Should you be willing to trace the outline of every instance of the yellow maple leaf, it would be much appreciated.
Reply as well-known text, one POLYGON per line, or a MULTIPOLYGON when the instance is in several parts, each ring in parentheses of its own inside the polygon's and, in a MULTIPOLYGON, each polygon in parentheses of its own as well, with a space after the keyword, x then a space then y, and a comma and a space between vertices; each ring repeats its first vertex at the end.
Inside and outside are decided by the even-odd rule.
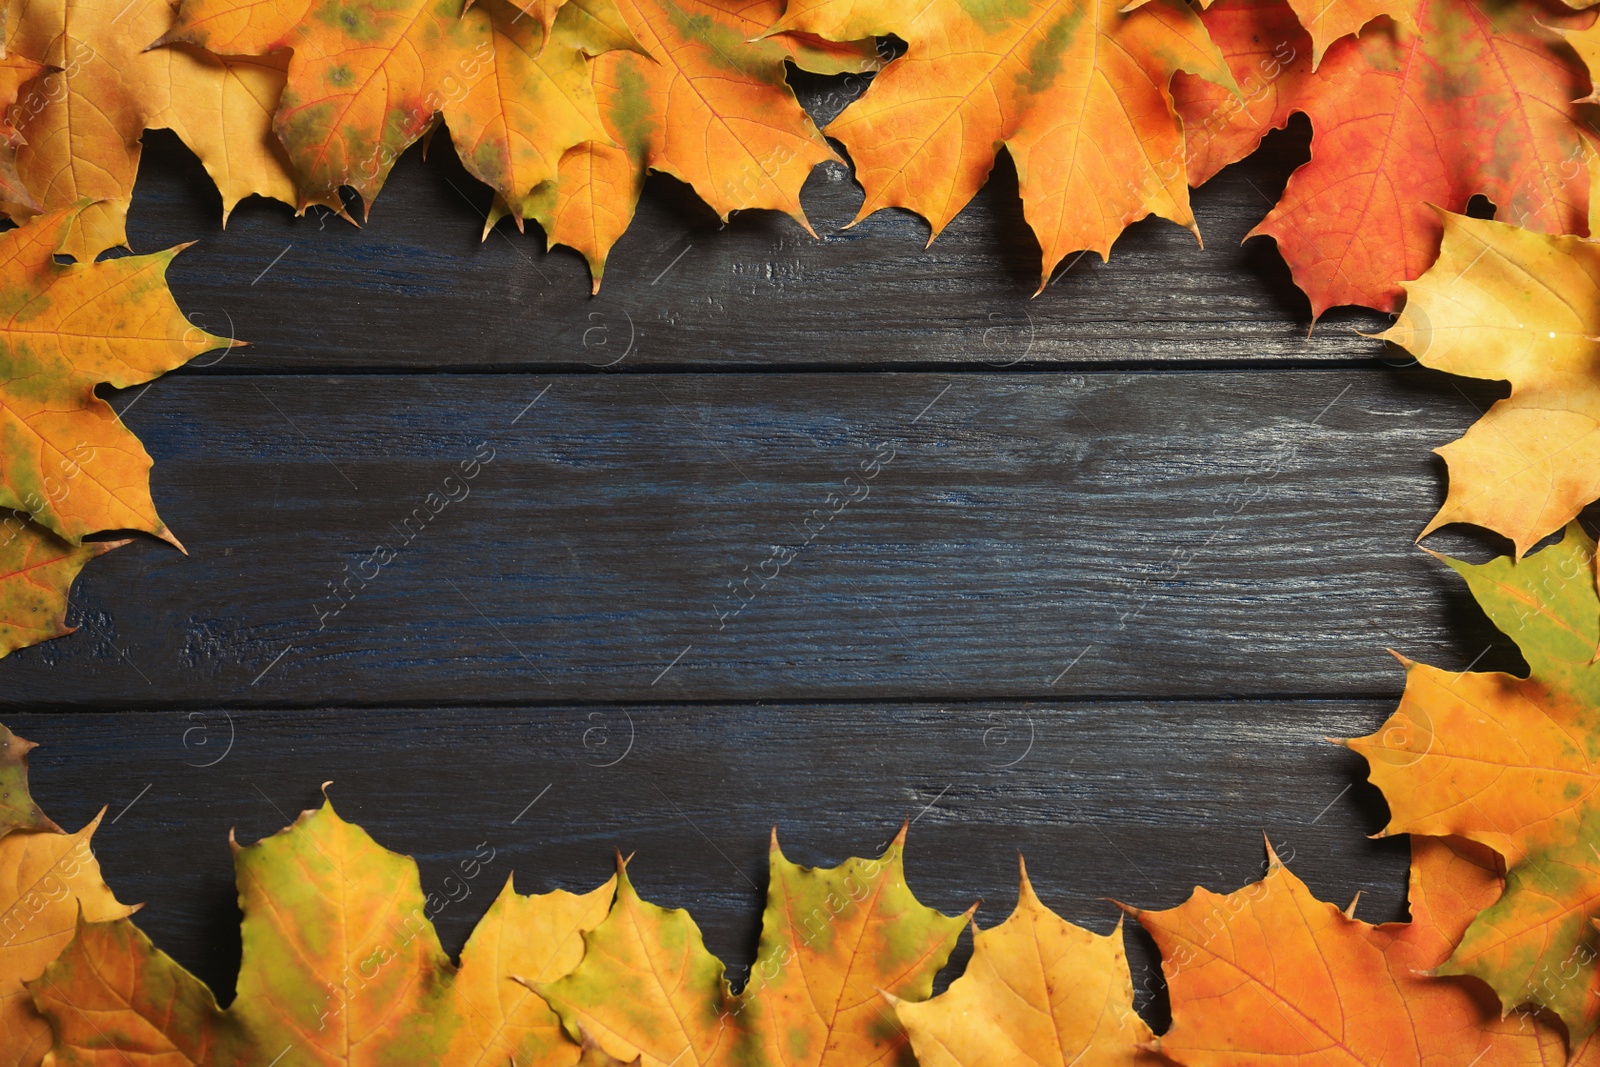
POLYGON ((464 1022, 443 1062, 458 1066, 510 1062, 527 1067, 567 1067, 578 1062, 582 1050, 565 1037, 557 1014, 527 984, 553 981, 575 969, 584 954, 583 932, 601 924, 609 910, 616 890, 615 878, 582 895, 558 891, 536 896, 518 896, 509 876, 503 889, 477 926, 462 952, 460 969, 453 978, 453 1008, 464 1022))
POLYGON ((125 388, 147 382, 204 352, 233 343, 193 327, 183 316, 165 284, 166 267, 179 250, 89 263, 58 264, 53 256, 84 206, 44 214, 26 226, 0 234, 0 509, 27 516, 73 544, 98 531, 140 529, 182 547, 156 513, 147 484, 151 458, 108 403, 93 393, 99 384, 125 388))
POLYGON ((1066 922, 1042 904, 1019 861, 1021 882, 1017 907, 1001 926, 975 933, 973 954, 965 972, 943 994, 921 1003, 890 998, 922 1067, 1029 1067, 1046 1062, 1098 1067, 1158 1067, 1161 1060, 1143 1049, 1155 1036, 1133 1009, 1133 990, 1120 928, 1105 937, 1066 922))
POLYGON ((24 517, 13 515, 0 520, 0 658, 22 648, 75 632, 64 620, 70 586, 88 561, 128 541, 88 542, 74 546, 24 517))
MULTIPOLYGON (((16 168, 22 183, 45 211, 66 207, 85 199, 97 202, 79 214, 60 251, 88 262, 106 249, 126 244, 125 217, 138 167, 141 133, 147 128, 171 127, 200 157, 224 196, 224 216, 242 196, 256 193, 292 203, 296 198, 281 147, 273 140, 269 120, 283 82, 282 59, 219 58, 191 48, 149 47, 171 29, 174 11, 168 0, 30 0, 22 5, 9 41, 16 53, 59 69, 30 80, 20 90, 18 130, 26 143, 17 149, 16 168)), ((28 203, 9 202, 5 209, 14 215, 30 214, 28 203)), ((324 197, 315 200, 338 210, 339 200, 324 197)))
POLYGON ((72 939, 81 915, 91 921, 106 922, 130 916, 134 909, 117 901, 103 880, 89 843, 104 812, 77 833, 18 831, 0 837, 0 1036, 0 1067, 36 1067, 52 1044, 50 1026, 36 1012, 23 983, 38 979, 47 966, 72 939))
POLYGON ((441 105, 456 150, 468 171, 493 188, 519 224, 529 214, 536 187, 556 180, 561 157, 572 147, 586 141, 610 143, 596 105, 590 57, 614 49, 640 49, 612 0, 567 0, 548 34, 507 0, 479 0, 452 28, 454 50, 468 59, 462 63, 441 105))
POLYGON ((1542 234, 1500 223, 1441 212, 1445 232, 1438 260, 1418 280, 1403 283, 1407 301, 1394 326, 1380 336, 1404 346, 1425 366, 1469 377, 1510 381, 1511 396, 1496 402, 1462 438, 1437 449, 1449 468, 1447 499, 1422 534, 1456 521, 1473 523, 1501 533, 1514 543, 1518 556, 1570 520, 1600 493, 1600 308, 1600 245, 1578 237, 1542 234))

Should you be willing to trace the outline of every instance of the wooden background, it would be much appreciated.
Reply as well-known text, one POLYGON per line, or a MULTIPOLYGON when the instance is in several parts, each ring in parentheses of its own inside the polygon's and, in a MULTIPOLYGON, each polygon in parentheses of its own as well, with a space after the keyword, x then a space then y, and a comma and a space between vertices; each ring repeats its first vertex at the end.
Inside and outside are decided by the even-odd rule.
MULTIPOLYGON (((226 834, 248 841, 278 830, 329 787, 340 812, 418 861, 430 892, 483 842, 497 858, 436 920, 453 953, 512 869, 522 891, 593 886, 623 848, 646 897, 690 909, 737 979, 753 956, 771 825, 794 860, 821 865, 876 852, 909 817, 909 880, 923 902, 997 923, 1012 906, 1019 848, 1045 901, 1073 920, 1105 931, 1117 914, 1104 898, 1171 907, 1197 883, 1227 891, 1259 873, 1266 833, 1318 893, 1374 921, 1404 916, 1405 843, 1366 840, 1386 817, 1358 759, 1322 739, 1370 732, 1393 708, 1403 676, 1385 646, 1443 667, 1520 668, 1450 573, 1411 544, 1444 490, 1433 448, 1459 435, 1498 390, 1417 369, 1403 352, 1354 332, 1382 328, 1384 315, 1336 312, 1308 335, 1309 312, 1269 238, 1240 243, 1309 149, 1304 119, 1194 195, 1205 244, 1160 219, 1132 226, 1107 262, 1078 258, 1035 300, 1038 250, 1023 221, 1009 164, 931 248, 919 218, 886 211, 847 231, 861 194, 842 166, 820 167, 804 195, 819 241, 777 214, 746 213, 724 227, 680 184, 656 177, 596 299, 579 258, 504 227, 479 243, 487 197, 440 142, 402 158, 363 230, 251 200, 219 231, 219 200, 199 166, 168 133, 149 134, 129 232, 139 252, 200 238, 172 267, 171 288, 197 325, 251 344, 112 399, 155 458, 154 498, 190 555, 146 538, 92 564, 73 593, 75 635, 0 663, 0 717, 34 741, 34 794, 71 829, 110 806, 95 843, 109 881, 158 943, 230 999, 240 950, 226 834), (485 441, 495 459, 335 616, 330 591, 485 441), (740 612, 733 589, 785 545, 797 554, 740 612), (893 449, 865 499, 837 503, 864 460, 893 449)), ((1141 1005, 1159 1025, 1164 1012, 1152 947, 1136 933, 1131 950, 1141 1005)), ((818 111, 838 110, 850 86, 814 78, 801 88, 818 111)), ((1446 531, 1429 545, 1482 559, 1499 546, 1446 531)))

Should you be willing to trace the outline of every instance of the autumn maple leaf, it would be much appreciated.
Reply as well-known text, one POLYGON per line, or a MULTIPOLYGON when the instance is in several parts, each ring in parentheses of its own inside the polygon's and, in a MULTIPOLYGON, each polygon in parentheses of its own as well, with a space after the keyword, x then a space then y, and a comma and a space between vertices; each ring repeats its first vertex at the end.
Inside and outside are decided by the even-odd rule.
POLYGON ((165 42, 188 42, 218 54, 262 55, 290 49, 286 83, 274 114, 273 128, 285 145, 300 186, 297 207, 303 209, 316 199, 335 199, 341 186, 352 186, 370 204, 399 155, 431 126, 438 108, 434 85, 450 62, 449 27, 462 14, 462 0, 409 0, 381 6, 320 0, 265 4, 227 0, 184 0, 165 42))
MULTIPOLYGON (((80 918, 103 923, 123 919, 135 909, 119 903, 103 882, 90 842, 104 812, 76 834, 63 834, 50 823, 47 832, 19 829, 0 838, 0 1036, 0 1067, 38 1067, 51 1047, 51 1030, 45 1018, 37 1013, 25 987, 28 982, 49 983, 40 975, 71 940, 80 918)), ((5 740, 18 744, 14 736, 0 728, 5 740)))
POLYGON ((1231 88, 1234 79, 1189 6, 1174 0, 1154 0, 1129 13, 1112 0, 1038 0, 1006 5, 975 5, 957 0, 916 0, 864 6, 835 0, 795 0, 775 29, 809 31, 834 41, 894 33, 909 43, 909 51, 879 74, 868 93, 845 110, 825 131, 846 144, 866 194, 856 222, 885 207, 908 207, 928 220, 936 237, 981 187, 1002 144, 1015 162, 1025 215, 1043 250, 1041 289, 1060 259, 1077 249, 1107 253, 1127 224, 1154 213, 1196 231, 1183 172, 1182 129, 1168 88, 1174 74, 1184 70, 1231 88))
POLYGON ((182 0, 176 22, 163 40, 193 44, 217 54, 261 55, 290 49, 287 79, 272 124, 287 150, 300 186, 298 208, 320 199, 332 201, 342 186, 350 186, 364 198, 368 210, 398 156, 432 125, 441 100, 437 87, 453 63, 470 58, 453 54, 451 29, 463 12, 463 0, 406 0, 381 6, 334 0, 300 0, 279 4, 261 4, 246 0, 182 0))
POLYGON ((1162 1060, 1145 1049, 1154 1039, 1148 1025, 1134 1012, 1132 985, 1120 928, 1111 935, 1098 935, 1060 919, 1038 899, 1023 867, 1018 902, 1011 916, 998 927, 975 932, 971 962, 945 993, 919 1004, 890 996, 921 1067, 1031 1067, 1044 1063, 1107 1067, 1158 1067, 1162 1060))
POLYGON ((1516 561, 1505 557, 1480 566, 1447 559, 1496 626, 1516 641, 1532 671, 1526 679, 1502 673, 1451 672, 1407 661, 1405 692, 1398 710, 1375 734, 1346 743, 1368 759, 1370 777, 1388 799, 1392 817, 1384 832, 1466 836, 1504 855, 1508 868, 1505 891, 1474 919, 1439 973, 1476 975, 1493 987, 1508 1010, 1526 1003, 1545 1007, 1559 1015, 1577 1042, 1600 1026, 1600 961, 1594 925, 1600 911, 1600 684, 1600 598, 1596 594, 1595 544, 1574 524, 1561 543, 1516 561))
POLYGON ((262 5, 250 0, 182 0, 177 23, 165 40, 188 42, 220 54, 262 55, 289 49, 287 81, 272 122, 300 182, 299 207, 316 202, 336 203, 340 186, 353 188, 370 207, 398 157, 446 112, 461 144, 462 159, 473 172, 518 202, 535 185, 553 178, 562 151, 585 138, 604 135, 592 105, 588 56, 608 48, 632 46, 611 0, 577 0, 523 17, 526 9, 498 0, 467 5, 461 0, 405 0, 381 7, 342 0, 298 0, 280 5, 262 5), (542 23, 546 13, 554 16, 548 35, 542 23))
POLYGON ((23 830, 60 833, 60 828, 45 815, 31 796, 28 779, 28 753, 37 745, 18 736, 0 724, 0 838, 15 830, 23 830))
POLYGON ((925 1000, 960 931, 964 917, 943 915, 918 903, 904 882, 902 832, 876 860, 852 859, 832 869, 801 868, 784 857, 773 834, 769 858, 771 870, 761 939, 747 988, 737 997, 730 992, 722 963, 705 949, 699 930, 685 911, 663 909, 640 899, 620 858, 617 899, 605 921, 587 935, 584 961, 567 977, 539 988, 573 1033, 587 1033, 603 1050, 621 1059, 639 1057, 644 1067, 717 1067, 767 1063, 809 1067, 908 1063, 906 1042, 881 992, 908 1000, 925 1000))
MULTIPOLYGON (((1158 1046, 1165 1056, 1191 1067, 1231 1067, 1243 1063, 1302 1063, 1336 1067, 1430 1067, 1454 1064, 1482 1067, 1550 1067, 1563 1061, 1565 1051, 1560 1032, 1532 1014, 1503 1017, 1489 991, 1471 978, 1429 976, 1428 971, 1442 961, 1478 909, 1492 902, 1502 884, 1495 855, 1468 841, 1413 837, 1409 922, 1370 925, 1319 899, 1273 855, 1264 879, 1226 896, 1199 889, 1185 903, 1166 911, 1131 910, 1161 948, 1174 1020, 1158 1046)), ((1594 1062, 1586 1052, 1572 1066, 1594 1062)))
POLYGON ((1449 466, 1447 498, 1423 534, 1453 522, 1471 522, 1507 536, 1519 555, 1572 519, 1600 493, 1600 307, 1600 244, 1569 236, 1550 236, 1494 222, 1446 214, 1440 257, 1419 279, 1404 284, 1408 302, 1393 327, 1379 336, 1405 346, 1423 365, 1455 374, 1511 382, 1511 396, 1496 402, 1462 438, 1436 450, 1449 466))
MULTIPOLYGON (((42 527, 14 513, 0 521, 0 658, 22 648, 73 633, 76 628, 66 625, 65 615, 70 587, 88 561, 112 549, 128 543, 127 541, 89 542, 74 546, 42 527)), ((5 776, 0 773, 0 811, 11 794, 4 784, 5 776)))
POLYGON ((1374 19, 1384 15, 1415 33, 1417 29, 1414 16, 1415 0, 1288 0, 1288 4, 1311 39, 1312 68, 1316 69, 1330 45, 1336 40, 1359 32, 1374 19))
POLYGON ((151 459, 107 402, 93 392, 102 383, 121 389, 144 383, 209 350, 235 343, 194 328, 184 317, 166 288, 165 269, 180 249, 101 262, 61 264, 53 258, 82 207, 51 212, 22 227, 0 235, 0 431, 0 512, 29 517, 76 546, 89 533, 136 528, 179 544, 156 513, 147 485, 151 459))
MULTIPOLYGON (((61 1067, 140 1060, 211 1067, 265 1067, 289 1047, 303 1060, 325 1064, 408 1063, 482 1064, 515 1062, 521 1067, 574 1067, 585 1050, 567 1039, 547 1004, 512 976, 548 982, 575 966, 584 949, 579 933, 604 918, 613 893, 612 882, 581 896, 559 891, 531 898, 517 895, 509 879, 463 951, 461 968, 454 968, 440 946, 427 912, 445 898, 424 897, 414 860, 384 850, 325 803, 280 833, 234 852, 242 919, 243 952, 235 1002, 222 1012, 207 987, 158 950, 129 921, 80 923, 73 940, 38 980, 28 984, 38 1010, 56 1031, 55 1060, 61 1067)), ((458 877, 470 881, 493 861, 479 846, 458 877)))
POLYGON ((1384 19, 1331 46, 1315 73, 1311 68, 1313 45, 1282 0, 1221 0, 1201 16, 1246 94, 1242 103, 1195 79, 1178 78, 1174 88, 1187 136, 1190 182, 1200 185, 1224 165, 1251 153, 1268 130, 1284 126, 1294 111, 1307 113, 1313 128, 1311 160, 1293 172, 1282 196, 1253 233, 1273 236, 1317 317, 1334 304, 1360 304, 1386 311, 1398 310, 1404 280, 1417 278, 1438 254, 1441 228, 1434 205, 1460 213, 1476 193, 1493 200, 1501 216, 1543 233, 1584 232, 1589 191, 1584 173, 1583 105, 1573 103, 1591 89, 1587 74, 1555 29, 1587 21, 1563 6, 1542 0, 1416 0, 1415 30, 1384 19))
MULTIPOLYGON (((173 6, 166 0, 29 0, 19 6, 8 36, 8 50, 20 63, 28 59, 52 67, 20 86, 12 113, 22 145, 15 150, 18 179, 32 197, 4 196, 6 210, 15 216, 68 207, 86 198, 97 202, 78 215, 60 250, 86 262, 106 249, 126 244, 125 217, 138 168, 141 135, 146 128, 171 128, 198 155, 223 195, 224 219, 238 200, 254 193, 293 203, 297 200, 282 150, 270 131, 270 118, 283 85, 285 57, 217 57, 187 46, 150 48, 172 26, 173 6)), ((318 200, 339 210, 338 200, 318 200)))
POLYGON ((43 209, 26 187, 16 169, 16 156, 25 139, 16 123, 24 119, 26 112, 17 106, 22 85, 48 72, 44 65, 22 56, 11 50, 0 56, 0 205, 9 205, 21 215, 37 214, 43 209))
POLYGON ((785 61, 822 73, 874 69, 879 61, 871 40, 826 44, 802 34, 780 34, 756 40, 782 12, 782 0, 621 0, 619 6, 629 28, 648 55, 615 50, 595 60, 595 92, 611 144, 594 139, 572 148, 561 158, 558 181, 536 191, 521 205, 503 205, 497 210, 537 219, 551 244, 573 247, 587 259, 597 292, 608 253, 630 223, 648 171, 665 173, 689 184, 724 221, 735 210, 768 209, 784 211, 812 233, 799 199, 800 188, 817 162, 838 159, 797 101, 786 79, 785 61))
POLYGON ((455 54, 473 57, 460 72, 459 88, 442 101, 444 118, 463 164, 476 177, 492 187, 520 225, 539 186, 556 181, 561 158, 570 148, 584 142, 612 143, 599 114, 593 86, 592 57, 613 50, 643 51, 612 0, 566 0, 547 34, 534 19, 522 19, 523 10, 504 0, 485 0, 472 6, 451 29, 455 54))

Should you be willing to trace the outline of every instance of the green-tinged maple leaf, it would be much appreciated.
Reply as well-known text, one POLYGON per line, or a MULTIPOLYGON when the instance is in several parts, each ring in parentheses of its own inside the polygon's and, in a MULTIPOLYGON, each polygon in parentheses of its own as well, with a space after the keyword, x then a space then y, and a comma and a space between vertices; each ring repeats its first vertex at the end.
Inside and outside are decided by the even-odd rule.
POLYGON ((86 542, 75 547, 42 527, 14 513, 0 522, 0 658, 22 648, 72 633, 76 629, 65 624, 70 587, 88 561, 128 541, 86 542))
MULTIPOLYGON (((1493 901, 1501 886, 1497 859, 1491 851, 1463 840, 1413 838, 1409 922, 1370 925, 1319 899, 1273 855, 1264 879, 1226 896, 1199 889, 1184 903, 1168 911, 1133 911, 1161 948, 1174 1022, 1158 1042, 1161 1053, 1187 1067, 1235 1067, 1242 1064, 1301 1064, 1325 1067, 1467 1067, 1557 1067, 1566 1054, 1559 1030, 1531 1014, 1503 1018, 1490 992, 1472 979, 1431 977, 1427 972, 1445 958, 1478 909, 1493 901)), ((1593 1050, 1582 1050, 1572 1067, 1596 1063, 1593 1050)))
POLYGON ((329 804, 302 814, 291 827, 247 847, 233 846, 241 912, 243 952, 235 1002, 229 1013, 258 1048, 298 1048, 312 1060, 334 1063, 376 1062, 381 1053, 403 1053, 414 1062, 437 1059, 450 1037, 449 1021, 432 1011, 445 986, 451 966, 424 911, 424 898, 414 861, 379 847, 359 828, 343 821, 329 804))
POLYGON ((699 930, 685 911, 662 909, 639 898, 621 862, 617 899, 607 920, 587 935, 583 962, 565 979, 539 987, 573 1033, 585 1033, 618 1058, 640 1057, 644 1067, 708 1067, 725 1064, 784 1064, 793 1067, 845 1067, 857 1064, 911 1064, 908 1046, 883 993, 907 1000, 923 1000, 958 938, 965 917, 944 915, 917 902, 904 882, 903 830, 876 860, 853 859, 828 870, 804 868, 785 859, 773 835, 769 858, 771 871, 761 941, 748 985, 737 998, 730 991, 722 963, 705 949, 699 930))
POLYGON ((1188 71, 1232 88, 1232 75, 1194 13, 1179 0, 1153 0, 1130 12, 1112 0, 909 0, 877 5, 821 0, 794 0, 775 29, 809 31, 834 41, 893 33, 908 42, 909 50, 877 76, 870 90, 829 125, 826 132, 846 144, 866 193, 856 221, 886 207, 908 207, 928 220, 936 237, 982 186, 1002 145, 1015 162, 1025 215, 1043 250, 1041 289, 1062 257, 1081 249, 1105 255, 1127 224, 1154 213, 1196 231, 1183 172, 1183 133, 1168 86, 1176 72, 1188 71))
MULTIPOLYGON (((154 946, 128 921, 83 923, 71 945, 30 989, 39 1010, 55 1029, 58 1066, 152 1063, 168 1067, 262 1067, 287 1062, 333 1065, 499 1065, 515 1062, 520 1067, 575 1067, 585 1050, 567 1038, 547 1005, 514 977, 553 980, 575 965, 582 952, 582 932, 603 919, 612 893, 611 883, 582 896, 559 892, 530 897, 517 896, 509 880, 467 945, 458 970, 439 946, 414 860, 385 850, 326 804, 301 815, 291 827, 246 847, 233 846, 241 910, 243 951, 236 998, 226 1011, 218 1009, 210 991, 154 946)), ((494 857, 476 856, 464 870, 471 879, 494 857)))
POLYGON ((739 1002, 768 1062, 799 1067, 844 1067, 855 1064, 911 1064, 905 1036, 884 994, 910 1002, 927 999, 935 976, 955 946, 967 916, 946 916, 919 903, 906 885, 903 866, 905 827, 878 859, 850 859, 832 869, 813 869, 794 864, 782 854, 775 831, 770 842, 768 892, 757 959, 739 1002))
POLYGON ((31 796, 28 781, 28 753, 37 745, 18 736, 0 724, 0 838, 15 830, 61 833, 60 828, 46 816, 31 796))
POLYGON ((601 1049, 620 1059, 638 1058, 644 1067, 705 1067, 742 1064, 741 1045, 747 1042, 721 962, 705 949, 701 932, 685 910, 664 909, 640 899, 619 855, 616 899, 603 923, 585 935, 585 953, 579 966, 567 977, 534 987, 561 1017, 571 1035, 587 1034, 601 1049))
POLYGON ((451 1002, 463 1022, 444 1061, 451 1065, 470 1065, 509 1062, 525 1067, 565 1067, 577 1061, 580 1049, 566 1038, 559 1019, 544 999, 523 983, 551 982, 573 971, 584 955, 583 931, 594 929, 606 918, 617 888, 614 878, 583 895, 557 891, 537 896, 519 896, 508 876, 504 889, 478 924, 462 952, 460 971, 454 976, 451 1002))
POLYGON ((618 5, 631 32, 649 55, 612 50, 594 61, 595 89, 603 122, 616 146, 593 140, 569 149, 560 162, 559 189, 537 190, 512 213, 537 219, 552 244, 568 244, 586 257, 598 288, 607 253, 631 220, 648 169, 669 174, 690 185, 725 221, 732 211, 756 208, 782 210, 811 232, 798 197, 802 185, 816 163, 837 158, 799 104, 786 81, 785 60, 824 71, 873 69, 879 63, 871 41, 830 46, 803 35, 784 34, 756 40, 782 12, 782 0, 620 0, 618 5))
POLYGON ((1102 936, 1064 921, 1039 901, 1022 866, 1018 904, 1010 917, 998 927, 975 932, 972 958, 963 974, 942 994, 921 1004, 890 997, 921 1067, 1034 1067, 1041 1064, 1071 1064, 1083 1067, 1158 1067, 1161 1061, 1143 1047, 1154 1039, 1149 1026, 1134 1012, 1132 983, 1119 926, 1115 934, 1102 936))
POLYGON ((453 29, 455 52, 478 59, 464 67, 458 91, 444 101, 444 117, 463 165, 476 177, 490 185, 520 225, 539 186, 556 182, 561 157, 572 147, 586 141, 611 143, 596 106, 591 70, 592 57, 614 49, 641 50, 612 0, 570 0, 562 7, 548 38, 531 19, 519 19, 520 10, 505 0, 485 0, 472 6, 453 29))
POLYGON ((1460 213, 1477 193, 1494 202, 1500 217, 1545 233, 1582 233, 1586 228, 1584 105, 1574 102, 1590 91, 1590 78, 1556 29, 1581 25, 1590 19, 1546 0, 1416 0, 1414 30, 1385 19, 1331 45, 1314 73, 1311 68, 1313 45, 1282 0, 1222 0, 1200 16, 1228 59, 1245 96, 1242 103, 1195 79, 1177 78, 1175 92, 1186 132, 1190 182, 1200 184, 1226 164, 1250 154, 1269 130, 1284 126, 1296 110, 1309 115, 1313 130, 1311 160, 1293 172, 1279 200, 1252 234, 1271 235, 1318 317, 1331 306, 1353 303, 1394 312, 1402 302, 1402 282, 1419 277, 1438 254, 1442 226, 1435 206, 1460 213))
POLYGON ((1447 559, 1496 626, 1516 641, 1532 671, 1526 679, 1503 673, 1451 672, 1406 661, 1406 689, 1398 710, 1375 734, 1345 743, 1368 759, 1371 780, 1386 794, 1392 817, 1384 832, 1463 836, 1499 851, 1508 864, 1505 891, 1470 924, 1440 973, 1477 975, 1495 989, 1507 1010, 1529 1003, 1557 1013, 1577 1041, 1595 1032, 1600 1022, 1600 938, 1593 923, 1600 917, 1600 673, 1600 598, 1596 595, 1595 544, 1574 524, 1561 543, 1516 561, 1504 557, 1480 566, 1447 559))
MULTIPOLYGON (((0 234, 0 513, 29 517, 75 546, 91 533, 122 529, 141 530, 179 544, 156 513, 149 489, 150 457, 107 402, 93 393, 101 383, 120 388, 143 384, 205 352, 232 343, 195 328, 183 317, 167 287, 164 272, 179 249, 100 262, 61 264, 53 257, 80 209, 49 212, 25 226, 0 234)), ((33 537, 24 560, 52 551, 33 537)), ((53 572, 59 588, 66 588, 66 566, 53 572)))
POLYGON ((122 919, 134 910, 118 901, 104 884, 90 842, 104 812, 75 834, 18 830, 0 837, 0 1067, 38 1067, 51 1046, 51 1029, 32 1004, 24 984, 39 979, 48 965, 71 940, 80 916, 102 922, 122 919))
POLYGON ((293 51, 273 126, 286 148, 300 186, 300 207, 337 197, 340 186, 350 186, 362 196, 368 211, 398 156, 432 126, 442 98, 438 88, 455 63, 470 59, 452 51, 453 28, 464 10, 463 0, 387 0, 379 4, 354 0, 304 0, 266 5, 252 0, 182 0, 177 23, 165 40, 191 43, 218 54, 261 55, 287 49, 293 51))

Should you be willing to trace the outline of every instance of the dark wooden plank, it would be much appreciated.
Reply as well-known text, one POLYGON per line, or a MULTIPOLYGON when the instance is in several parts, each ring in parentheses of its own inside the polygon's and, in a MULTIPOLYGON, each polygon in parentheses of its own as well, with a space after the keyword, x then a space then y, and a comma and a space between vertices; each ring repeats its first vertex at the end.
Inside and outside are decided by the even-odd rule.
POLYGON ((156 500, 193 556, 144 540, 94 563, 74 597, 85 632, 8 658, 0 704, 16 707, 515 703, 587 700, 1395 694, 1401 676, 1385 645, 1445 666, 1465 665, 1496 640, 1451 573, 1408 545, 1436 505, 1441 483, 1428 449, 1453 437, 1475 416, 1473 405, 1443 376, 1370 368, 1287 372, 254 377, 169 379, 120 402, 157 459, 156 500), (450 477, 483 443, 495 456, 469 485, 450 477), (426 523, 428 494, 471 494, 426 523), (895 456, 870 482, 858 480, 881 444, 895 456), (746 576, 778 573, 764 589, 746 576), (781 572, 772 554, 795 553, 781 572))
MULTIPOLYGON (((1070 919, 1104 932, 1116 921, 1106 896, 1153 908, 1174 905, 1198 882, 1219 890, 1236 888, 1259 873, 1265 833, 1319 895, 1343 904, 1362 891, 1361 916, 1373 921, 1402 917, 1406 845, 1364 838, 1383 823, 1381 798, 1364 781, 1363 761, 1320 738, 1373 730, 1391 706, 1381 701, 1238 701, 1214 703, 698 706, 376 710, 291 713, 214 709, 189 713, 10 715, 8 724, 44 745, 33 754, 35 794, 57 821, 74 828, 110 806, 94 845, 110 882, 124 900, 147 902, 137 920, 161 945, 228 997, 239 952, 227 832, 247 842, 280 829, 298 810, 319 803, 318 783, 330 779, 337 808, 387 846, 417 856, 430 892, 482 842, 497 856, 466 897, 437 916, 445 944, 454 953, 510 871, 522 891, 589 887, 608 875, 613 848, 637 852, 632 875, 650 900, 691 908, 711 947, 741 974, 754 954, 769 827, 777 826, 790 858, 817 865, 874 852, 909 818, 909 883, 923 901, 953 913, 981 897, 980 921, 998 922, 1015 900, 1017 849, 1025 853, 1040 896, 1070 919)), ((1135 955, 1136 984, 1154 989, 1153 955, 1141 944, 1135 955)))
POLYGON ((1385 317, 1365 312, 1337 313, 1308 337, 1309 309, 1268 238, 1240 244, 1308 150, 1304 122, 1194 194, 1205 249, 1177 225, 1154 219, 1137 224, 1117 243, 1109 263, 1083 256, 1036 300, 1039 248, 1024 223, 1011 166, 1003 159, 988 187, 930 248, 924 222, 904 212, 883 212, 847 231, 862 194, 843 166, 828 164, 814 173, 803 198, 821 241, 775 212, 745 213, 725 228, 688 190, 671 179, 655 178, 631 230, 617 248, 600 297, 591 299, 585 267, 569 250, 546 255, 536 226, 520 236, 506 224, 485 243, 479 240, 488 193, 464 172, 442 139, 426 164, 415 150, 401 159, 362 230, 330 218, 293 219, 287 208, 256 199, 242 204, 221 233, 219 200, 196 161, 168 133, 150 133, 130 223, 130 240, 139 252, 200 238, 171 269, 172 285, 183 306, 205 327, 254 342, 217 365, 217 370, 388 367, 579 367, 615 364, 620 369, 663 365, 880 364, 1178 361, 1235 364, 1242 360, 1313 362, 1379 359, 1385 348, 1350 331, 1382 327, 1385 317))

